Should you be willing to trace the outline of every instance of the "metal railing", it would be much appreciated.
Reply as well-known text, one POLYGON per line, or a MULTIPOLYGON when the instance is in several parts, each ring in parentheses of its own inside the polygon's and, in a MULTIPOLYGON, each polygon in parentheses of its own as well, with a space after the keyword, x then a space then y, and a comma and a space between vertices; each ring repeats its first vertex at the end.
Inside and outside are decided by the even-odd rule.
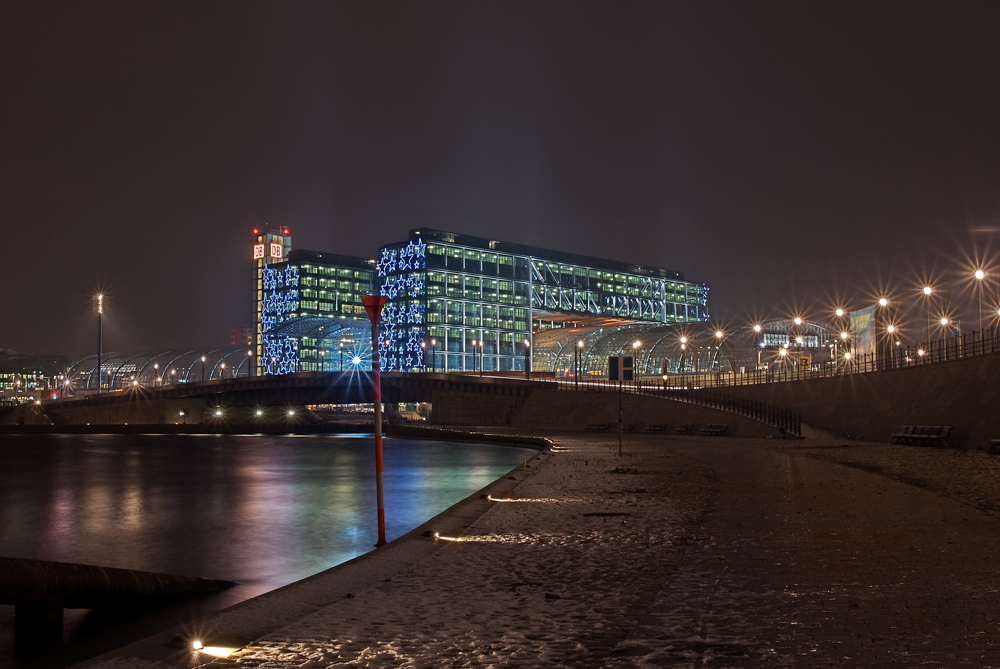
POLYGON ((798 362, 798 351, 793 347, 788 350, 787 358, 769 363, 766 367, 736 371, 702 371, 684 374, 671 374, 666 380, 657 382, 668 388, 696 389, 751 385, 871 373, 932 364, 1000 353, 1000 327, 966 333, 918 344, 907 345, 884 342, 873 351, 865 355, 840 356, 835 360, 801 366, 798 362))
POLYGON ((620 388, 622 392, 657 397, 704 406, 742 415, 774 426, 790 434, 801 436, 801 419, 800 414, 755 400, 702 389, 665 387, 660 383, 644 379, 622 382, 599 379, 578 382, 561 380, 556 381, 538 382, 539 387, 551 388, 554 382, 558 390, 571 390, 617 392, 620 388))

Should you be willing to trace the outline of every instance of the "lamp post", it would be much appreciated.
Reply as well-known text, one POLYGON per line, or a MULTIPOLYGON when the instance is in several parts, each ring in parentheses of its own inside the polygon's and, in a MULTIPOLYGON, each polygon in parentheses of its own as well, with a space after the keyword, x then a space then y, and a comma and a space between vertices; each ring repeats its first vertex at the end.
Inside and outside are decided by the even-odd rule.
POLYGON ((98 331, 98 346, 97 367, 98 393, 102 393, 102 384, 103 380, 102 373, 102 357, 103 335, 103 294, 99 293, 97 297, 98 331))
POLYGON ((200 361, 201 359, 201 381, 204 382, 205 380, 205 370, 206 356, 202 355, 200 361))
POLYGON ((978 306, 979 304, 979 329, 981 334, 983 329, 982 324, 982 302, 983 284, 986 274, 982 269, 977 269, 974 274, 977 281, 979 297, 978 306))
POLYGON ((531 368, 530 341, 529 339, 524 339, 524 350, 525 362, 524 366, 525 368, 526 380, 530 380, 531 368))
POLYGON ((385 296, 368 295, 361 297, 363 305, 370 320, 372 329, 372 370, 376 463, 377 505, 378 538, 375 548, 386 544, 385 531, 384 485, 382 445, 382 416, 381 401, 378 321, 387 299, 385 296))
POLYGON ((679 365, 681 376, 681 385, 682 389, 686 388, 685 375, 685 363, 687 336, 680 336, 681 348, 681 353, 679 365))
POLYGON ((718 371, 721 376, 721 343, 724 333, 720 330, 715 331, 715 336, 717 340, 717 347, 716 360, 718 367, 718 371))
POLYGON ((922 292, 925 297, 926 305, 926 321, 925 338, 928 342, 930 338, 931 306, 931 296, 933 292, 933 288, 929 285, 923 287, 922 292))
POLYGON ((324 350, 320 350, 320 356, 321 360, 320 369, 321 372, 325 372, 325 355, 326 351, 324 350))
POLYGON ((421 341, 420 344, 423 367, 426 368, 426 345, 425 341, 421 341))
POLYGON ((576 366, 575 374, 576 386, 577 390, 579 387, 579 377, 582 371, 582 349, 585 343, 581 340, 577 342, 577 346, 575 350, 576 366))
POLYGON ((221 364, 220 362, 220 377, 223 381, 225 377, 225 373, 226 365, 223 361, 221 364))
POLYGON ((641 346, 641 341, 637 340, 638 341, 633 342, 633 384, 634 386, 638 385, 638 368, 639 370, 638 361, 638 352, 641 346))
POLYGON ((475 374, 476 372, 476 348, 477 340, 473 339, 472 341, 471 339, 472 357, 473 366, 472 373, 475 374))
MULTIPOLYGON (((757 365, 758 374, 761 367, 761 356, 762 350, 764 343, 762 339, 758 339, 756 345, 758 356, 758 367, 757 365)), ((762 326, 759 324, 755 324, 753 327, 754 332, 760 337, 762 330, 762 326)))
POLYGON ((884 342, 880 344, 878 331, 880 327, 884 328, 886 323, 886 317, 885 310, 889 303, 887 298, 881 297, 878 302, 879 310, 878 310, 875 324, 874 345, 874 353, 875 357, 874 364, 874 368, 879 370, 884 368, 885 360, 885 347, 884 342))
POLYGON ((436 374, 436 339, 431 338, 431 350, 432 368, 432 372, 436 374))

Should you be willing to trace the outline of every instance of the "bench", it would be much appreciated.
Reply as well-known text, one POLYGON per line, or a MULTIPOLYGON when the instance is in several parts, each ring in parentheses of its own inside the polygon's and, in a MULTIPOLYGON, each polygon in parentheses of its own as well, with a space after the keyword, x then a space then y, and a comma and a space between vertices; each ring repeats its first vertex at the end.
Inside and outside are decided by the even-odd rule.
POLYGON ((728 430, 729 424, 709 424, 700 430, 702 435, 717 436, 724 436, 728 430))
POLYGON ((609 428, 609 424, 605 423, 590 423, 585 426, 585 430, 589 432, 606 432, 609 428))
POLYGON ((937 445, 942 444, 950 446, 949 437, 953 426, 929 426, 907 425, 902 428, 901 432, 891 435, 890 443, 922 445, 927 444, 937 445))
POLYGON ((659 434, 664 432, 666 428, 666 423, 654 423, 646 426, 645 431, 647 433, 652 433, 659 434))
POLYGON ((635 431, 637 424, 635 423, 622 423, 622 431, 625 433, 632 433, 635 431))
POLYGON ((684 424, 676 426, 675 430, 675 434, 691 434, 693 428, 693 424, 684 424))

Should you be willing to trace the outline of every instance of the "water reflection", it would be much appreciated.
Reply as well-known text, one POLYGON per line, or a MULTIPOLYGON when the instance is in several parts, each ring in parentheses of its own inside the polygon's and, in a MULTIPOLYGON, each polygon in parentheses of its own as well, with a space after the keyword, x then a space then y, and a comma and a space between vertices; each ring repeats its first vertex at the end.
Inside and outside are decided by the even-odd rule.
MULTIPOLYGON (((241 585, 215 598, 211 607, 219 608, 313 574, 371 550, 377 538, 373 438, 341 435, 304 437, 184 435, 3 436, 0 453, 6 466, 0 469, 0 556, 86 563, 239 581, 241 585)), ((485 485, 530 456, 532 450, 501 446, 388 439, 384 441, 387 539, 396 538, 485 485)))

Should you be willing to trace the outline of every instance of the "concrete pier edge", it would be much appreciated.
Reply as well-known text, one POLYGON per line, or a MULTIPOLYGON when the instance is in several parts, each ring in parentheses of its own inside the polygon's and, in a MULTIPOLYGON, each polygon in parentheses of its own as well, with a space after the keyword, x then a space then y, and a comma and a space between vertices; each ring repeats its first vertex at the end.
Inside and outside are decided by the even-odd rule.
MULTIPOLYGON (((447 438, 479 443, 504 443, 521 447, 543 446, 531 457, 529 468, 525 471, 523 463, 410 531, 379 548, 313 575, 233 605, 219 611, 121 647, 72 666, 76 669, 96 668, 116 660, 135 659, 177 667, 195 667, 210 660, 193 652, 192 641, 199 640, 206 646, 218 646, 238 649, 271 632, 312 613, 322 607, 356 594, 401 572, 431 556, 449 544, 433 537, 434 531, 446 536, 460 536, 492 507, 486 495, 501 496, 510 495, 538 469, 535 465, 553 456, 551 439, 535 436, 518 436, 515 443, 510 435, 494 435, 457 429, 427 429, 426 439, 441 439, 441 432, 447 432, 447 438)), ((407 438, 420 438, 413 434, 406 434, 407 438)))

